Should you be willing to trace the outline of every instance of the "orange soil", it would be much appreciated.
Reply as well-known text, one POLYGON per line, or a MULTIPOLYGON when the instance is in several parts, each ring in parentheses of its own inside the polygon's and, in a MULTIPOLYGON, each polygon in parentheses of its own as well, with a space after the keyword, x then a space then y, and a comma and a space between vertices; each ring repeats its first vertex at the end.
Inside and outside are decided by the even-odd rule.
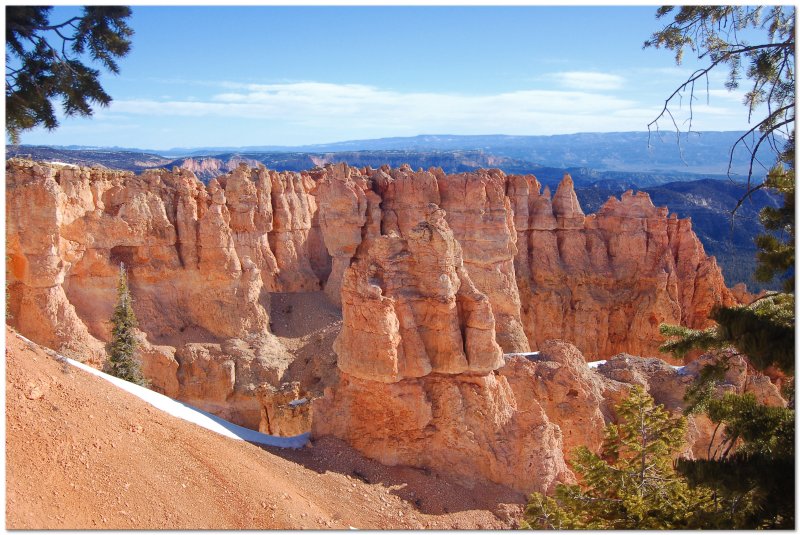
POLYGON ((340 441, 325 438, 302 450, 280 450, 229 439, 161 412, 107 382, 61 362, 37 346, 31 346, 6 329, 6 529, 346 529, 350 526, 365 529, 498 529, 514 527, 523 497, 502 487, 487 485, 468 489, 442 477, 409 467, 386 467, 364 458, 340 441))

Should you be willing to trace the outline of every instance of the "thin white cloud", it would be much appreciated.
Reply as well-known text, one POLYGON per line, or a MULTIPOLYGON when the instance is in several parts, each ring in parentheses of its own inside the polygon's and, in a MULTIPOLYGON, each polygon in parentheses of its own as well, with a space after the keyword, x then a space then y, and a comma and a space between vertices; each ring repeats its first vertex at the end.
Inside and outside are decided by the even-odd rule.
POLYGON ((535 131, 545 125, 554 130, 552 123, 573 123, 587 117, 600 118, 608 113, 636 107, 636 102, 609 95, 580 91, 526 90, 486 95, 472 95, 426 92, 398 92, 360 84, 337 84, 314 82, 300 82, 283 84, 225 84, 226 88, 239 90, 219 93, 203 101, 134 99, 113 101, 112 112, 136 115, 244 118, 320 127, 333 126, 337 124, 382 125, 387 128, 397 127, 431 132, 433 127, 442 128, 451 127, 488 128, 498 132, 513 130, 535 131))
POLYGON ((553 79, 563 87, 570 89, 582 91, 600 91, 620 89, 624 86, 626 80, 622 77, 617 75, 606 73, 586 71, 566 71, 564 72, 551 73, 547 77, 553 79))
MULTIPOLYGON (((708 95, 709 101, 713 103, 715 98, 716 99, 724 100, 730 102, 736 102, 742 104, 744 101, 746 91, 740 88, 734 90, 722 89, 708 89, 708 95)), ((705 100, 706 92, 704 88, 698 95, 705 100)))
MULTIPOLYGON (((382 137, 415 135, 425 133, 539 135, 641 130, 662 110, 663 96, 637 92, 628 97, 625 93, 595 90, 528 89, 479 95, 451 92, 396 91, 365 84, 339 84, 311 81, 291 81, 262 84, 217 81, 199 85, 216 87, 218 91, 202 96, 162 97, 115 99, 108 108, 99 109, 91 125, 80 119, 65 120, 59 132, 78 135, 78 131, 68 130, 68 125, 86 128, 87 144, 100 142, 87 138, 101 127, 141 125, 141 132, 149 132, 153 145, 166 146, 271 144, 290 145, 382 137), (169 137, 159 132, 166 125, 174 131, 169 137)), ((711 106, 697 100, 692 126, 698 130, 734 130, 743 127, 741 105, 724 98, 712 98, 711 106)), ((131 131, 115 144, 142 145, 141 140, 131 131)), ((688 105, 675 107, 676 120, 684 126, 688 105)))

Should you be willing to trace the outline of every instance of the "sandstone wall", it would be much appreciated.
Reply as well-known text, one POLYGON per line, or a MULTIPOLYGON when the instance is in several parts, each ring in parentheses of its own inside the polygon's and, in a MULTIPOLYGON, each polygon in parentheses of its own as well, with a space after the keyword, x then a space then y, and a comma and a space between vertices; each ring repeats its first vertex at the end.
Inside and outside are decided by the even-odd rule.
POLYGON ((105 358, 104 344, 109 338, 119 264, 126 264, 134 307, 143 336, 141 353, 145 371, 157 389, 257 428, 260 416, 254 389, 245 381, 235 379, 231 389, 218 373, 218 384, 207 387, 214 392, 197 391, 197 382, 212 382, 205 371, 243 362, 234 352, 212 349, 206 352, 214 362, 192 369, 186 343, 223 344, 230 340, 248 340, 250 361, 268 348, 273 354, 271 364, 260 359, 257 386, 267 380, 277 383, 281 377, 272 370, 288 366, 285 350, 268 337, 268 313, 261 304, 262 290, 293 291, 319 288, 320 280, 313 267, 324 270, 324 249, 320 252, 321 234, 312 221, 316 206, 307 189, 314 185, 306 175, 276 173, 243 165, 205 186, 189 170, 155 170, 140 174, 9 159, 6 165, 7 246, 10 324, 30 339, 99 366, 105 358))
POLYGON ((645 193, 626 192, 619 200, 612 197, 596 214, 584 215, 568 174, 553 196, 532 176, 507 175, 494 169, 447 176, 439 170, 413 172, 409 167, 359 170, 340 164, 317 171, 314 175, 323 237, 334 262, 325 289, 333 300, 341 303, 344 272, 362 243, 377 236, 366 224, 382 211, 381 240, 408 219, 407 205, 430 203, 444 210, 444 217, 461 249, 464 266, 477 289, 487 296, 495 319, 496 340, 506 353, 534 350, 546 340, 559 338, 573 341, 590 359, 602 359, 620 352, 655 356, 661 339, 657 325, 666 322, 697 328, 708 326, 707 315, 715 305, 731 305, 738 301, 727 287, 714 258, 706 255, 700 241, 692 231, 690 220, 679 220, 664 208, 656 208, 645 193), (414 187, 383 186, 387 177, 407 176, 414 187))
MULTIPOLYGON (((339 383, 313 402, 312 432, 315 436, 332 435, 342 438, 366 455, 384 463, 427 467, 472 481, 486 479, 522 490, 551 490, 556 483, 573 480, 562 455, 561 432, 551 423, 537 401, 529 397, 521 407, 507 379, 495 371, 505 363, 495 334, 495 318, 488 297, 473 283, 460 246, 440 206, 442 201, 435 174, 402 168, 374 170, 371 179, 382 200, 379 210, 366 210, 362 239, 343 274, 341 285, 343 329, 335 344, 340 372, 339 383)), ((355 188, 340 188, 347 194, 355 188)))
MULTIPOLYGON (((448 176, 437 170, 415 172, 408 167, 354 170, 340 165, 316 173, 323 236, 336 265, 326 284, 339 290, 344 321, 335 345, 340 381, 313 404, 312 434, 339 436, 366 455, 386 463, 426 467, 471 479, 487 479, 525 492, 550 490, 557 482, 573 480, 565 462, 576 446, 600 447, 605 423, 615 418, 613 406, 625 396, 631 382, 607 378, 588 368, 581 345, 594 360, 629 348, 648 354, 656 353, 659 322, 704 326, 705 315, 713 304, 734 302, 713 259, 708 259, 688 223, 668 218, 666 209, 656 209, 646 195, 624 194, 621 200, 611 199, 596 215, 585 216, 567 175, 552 198, 533 177, 507 176, 496 170, 448 176), (542 349, 538 356, 500 358, 501 353, 525 352, 530 347, 542 349), (562 337, 574 340, 577 346, 546 340, 562 337)), ((708 429, 694 425, 693 445, 707 439, 708 429)), ((685 379, 661 361, 670 372, 677 390, 685 379)))
POLYGON ((592 361, 622 352, 650 356, 660 355, 657 349, 661 339, 657 326, 662 323, 680 324, 694 328, 708 327, 708 314, 715 305, 732 305, 738 301, 727 288, 714 258, 707 256, 697 236, 692 232, 690 220, 679 220, 664 208, 655 208, 646 193, 625 192, 620 199, 610 198, 597 214, 584 215, 577 201, 571 180, 567 175, 552 200, 547 187, 542 192, 534 177, 509 176, 508 190, 515 217, 518 251, 515 262, 522 312, 522 321, 533 350, 549 339, 570 340, 592 361))
POLYGON ((680 220, 653 206, 646 194, 624 194, 620 200, 612 198, 595 214, 584 216, 568 176, 553 197, 531 176, 506 175, 494 169, 447 176, 438 170, 416 173, 409 168, 355 169, 340 163, 306 173, 280 173, 244 164, 204 185, 189 170, 151 171, 139 176, 123 172, 28 163, 17 160, 7 163, 11 299, 17 326, 40 341, 56 347, 87 346, 94 355, 103 354, 94 338, 106 339, 118 263, 128 263, 143 330, 152 338, 164 340, 195 328, 212 340, 264 329, 267 317, 252 297, 261 291, 253 274, 258 270, 264 291, 311 291, 323 287, 331 300, 341 304, 344 273, 361 245, 374 237, 386 238, 402 222, 408 202, 429 203, 439 207, 460 249, 464 267, 476 289, 487 297, 495 322, 496 341, 506 353, 527 351, 554 337, 570 340, 593 360, 622 352, 656 356, 658 323, 667 322, 702 328, 713 305, 735 302, 713 258, 707 257, 688 220, 680 220), (382 186, 402 174, 412 186, 382 186))
POLYGON ((125 262, 143 337, 145 368, 157 388, 257 428, 259 416, 247 362, 257 362, 256 381, 278 382, 291 357, 268 334, 268 293, 324 290, 330 300, 341 305, 345 324, 334 346, 347 384, 376 380, 388 384, 417 379, 431 392, 439 387, 433 376, 447 375, 480 389, 510 404, 507 374, 488 379, 503 364, 502 354, 540 349, 548 338, 572 341, 591 361, 621 352, 655 356, 661 321, 702 327, 712 306, 734 302, 713 259, 706 256, 688 221, 668 217, 666 208, 655 208, 644 193, 610 199, 597 214, 583 214, 568 176, 553 195, 532 176, 507 175, 494 169, 446 176, 439 170, 353 168, 341 163, 303 173, 280 173, 243 164, 205 184, 187 169, 150 171, 140 174, 10 159, 6 166, 10 323, 32 340, 100 365, 108 337, 119 263, 125 262), (242 340, 250 349, 233 353, 231 340, 242 340), (272 353, 274 364, 253 358, 272 353))
POLYGON ((131 173, 11 160, 7 164, 7 235, 12 293, 12 321, 24 334, 58 349, 79 342, 98 347, 89 337, 104 340, 108 337, 108 319, 115 300, 115 282, 121 261, 127 265, 137 314, 143 330, 151 339, 170 340, 188 329, 202 331, 210 339, 224 339, 267 330, 268 317, 258 302, 262 287, 270 291, 301 291, 319 289, 320 280, 313 267, 324 273, 325 257, 318 227, 314 229, 315 200, 307 191, 314 183, 305 175, 270 172, 263 168, 249 169, 244 165, 204 186, 191 172, 180 169, 148 171, 137 177, 131 173))

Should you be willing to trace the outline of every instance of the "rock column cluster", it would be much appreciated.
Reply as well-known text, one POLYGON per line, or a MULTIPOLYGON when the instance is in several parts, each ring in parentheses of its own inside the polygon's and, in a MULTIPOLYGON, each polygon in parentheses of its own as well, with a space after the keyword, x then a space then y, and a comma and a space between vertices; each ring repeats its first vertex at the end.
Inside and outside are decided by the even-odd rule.
POLYGON ((413 171, 409 166, 356 169, 340 163, 302 173, 280 173, 243 164, 204 185, 190 170, 153 170, 138 176, 124 172, 12 160, 6 165, 10 322, 25 336, 60 351, 103 361, 120 262, 125 262, 140 327, 145 368, 156 389, 247 426, 294 430, 290 415, 301 414, 304 428, 311 413, 314 435, 336 435, 380 462, 428 467, 462 477, 490 480, 524 491, 552 489, 557 482, 573 480, 565 460, 578 444, 599 445, 603 427, 630 381, 615 362, 604 379, 585 365, 621 352, 656 356, 661 322, 704 328, 711 307, 736 303, 713 258, 707 257, 688 220, 678 220, 641 193, 610 199, 596 214, 584 215, 568 175, 553 195, 532 176, 506 175, 496 169, 449 175, 437 169, 413 171), (342 308, 343 324, 335 344, 339 381, 320 398, 298 408, 260 388, 265 382, 278 388, 291 357, 269 331, 269 293, 320 291, 342 308), (539 350, 539 356, 507 356, 539 350))

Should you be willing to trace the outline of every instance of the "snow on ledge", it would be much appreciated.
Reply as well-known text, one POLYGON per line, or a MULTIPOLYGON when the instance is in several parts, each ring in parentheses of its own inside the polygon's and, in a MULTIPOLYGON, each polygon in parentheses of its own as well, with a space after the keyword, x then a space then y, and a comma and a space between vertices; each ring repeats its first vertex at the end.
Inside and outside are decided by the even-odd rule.
POLYGON ((509 353, 505 353, 502 355, 506 358, 510 358, 518 356, 527 357, 525 358, 538 356, 540 354, 539 350, 534 352, 525 352, 509 353))
MULTIPOLYGON (((309 442, 310 432, 291 437, 279 437, 265 434, 236 425, 214 415, 182 402, 177 401, 146 388, 112 376, 87 365, 52 352, 53 354, 74 366, 103 379, 143 400, 158 409, 166 413, 232 439, 281 448, 298 449, 303 447, 309 442)), ((35 344, 20 334, 16 333, 18 337, 31 344, 35 344)), ((46 348, 42 348, 49 352, 53 351, 46 348)))
MULTIPOLYGON (((505 358, 509 358, 517 356, 522 356, 528 358, 537 356, 541 353, 537 351, 537 352, 506 353, 504 355, 505 358)), ((587 362, 587 366, 592 369, 596 369, 600 366, 605 364, 609 361, 605 360, 598 360, 596 361, 587 362)), ((684 371, 684 366, 669 365, 681 375, 684 371)))
POLYGON ((47 164, 64 166, 74 168, 78 168, 79 166, 75 164, 68 163, 59 161, 49 161, 51 162, 46 162, 47 164))

